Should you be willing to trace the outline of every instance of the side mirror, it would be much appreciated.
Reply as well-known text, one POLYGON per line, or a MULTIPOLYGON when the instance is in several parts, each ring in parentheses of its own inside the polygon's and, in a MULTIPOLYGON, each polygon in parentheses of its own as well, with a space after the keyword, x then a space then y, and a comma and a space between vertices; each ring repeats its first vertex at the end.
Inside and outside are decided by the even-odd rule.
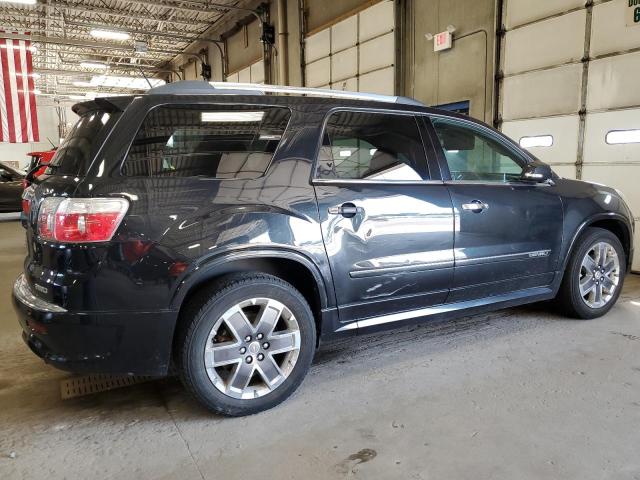
POLYGON ((10 172, 6 171, 7 170, 0 169, 0 176, 3 180, 10 181, 13 179, 13 178, 10 172))
POLYGON ((541 183, 550 182, 553 177, 553 172, 550 166, 542 163, 531 163, 524 167, 523 171, 521 175, 521 180, 526 182, 541 183))

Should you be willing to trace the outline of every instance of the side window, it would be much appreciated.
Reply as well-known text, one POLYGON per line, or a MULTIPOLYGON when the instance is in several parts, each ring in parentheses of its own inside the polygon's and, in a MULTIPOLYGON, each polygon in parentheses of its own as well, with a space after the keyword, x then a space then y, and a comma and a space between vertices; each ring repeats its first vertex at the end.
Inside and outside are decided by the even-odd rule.
POLYGON ((410 115, 402 115, 367 112, 342 111, 331 114, 327 123, 322 146, 318 154, 316 178, 327 179, 398 181, 421 181, 420 166, 425 164, 424 149, 415 118, 410 115))
POLYGON ((509 150, 501 144, 472 126, 467 126, 457 122, 440 119, 432 119, 432 123, 436 132, 453 180, 470 181, 508 182, 518 180, 521 175, 524 163, 509 150))
POLYGON ((137 134, 124 163, 123 174, 129 176, 152 176, 189 177, 198 176, 223 179, 243 179, 258 178, 264 174, 280 141, 290 116, 289 109, 278 107, 195 107, 168 106, 156 108, 149 113, 137 134))

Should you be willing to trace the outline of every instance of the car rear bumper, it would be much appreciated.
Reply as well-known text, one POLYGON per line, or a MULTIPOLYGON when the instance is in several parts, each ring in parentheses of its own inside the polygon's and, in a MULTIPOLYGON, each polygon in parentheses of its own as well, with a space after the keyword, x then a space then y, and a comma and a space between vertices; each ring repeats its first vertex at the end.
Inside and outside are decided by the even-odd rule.
POLYGON ((34 353, 50 364, 61 369, 81 373, 104 373, 161 376, 166 375, 171 357, 171 347, 177 312, 170 311, 146 312, 72 312, 42 299, 34 294, 24 276, 20 275, 14 284, 12 302, 23 331, 23 339, 34 353))

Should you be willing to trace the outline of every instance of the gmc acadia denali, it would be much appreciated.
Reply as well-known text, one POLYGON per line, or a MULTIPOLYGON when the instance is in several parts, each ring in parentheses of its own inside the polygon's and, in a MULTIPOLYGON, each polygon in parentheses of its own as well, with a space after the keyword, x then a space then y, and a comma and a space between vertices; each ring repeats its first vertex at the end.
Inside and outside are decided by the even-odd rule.
POLYGON ((73 107, 80 118, 41 177, 24 195, 28 255, 12 297, 28 346, 48 363, 68 371, 164 376, 173 364, 188 390, 209 409, 227 415, 246 415, 270 408, 286 399, 301 382, 320 342, 437 318, 449 318, 551 299, 569 316, 586 319, 602 316, 615 304, 632 258, 633 217, 618 191, 612 188, 558 177, 551 169, 496 130, 468 117, 433 109, 401 97, 285 87, 179 82, 150 90, 144 95, 95 99, 73 107))

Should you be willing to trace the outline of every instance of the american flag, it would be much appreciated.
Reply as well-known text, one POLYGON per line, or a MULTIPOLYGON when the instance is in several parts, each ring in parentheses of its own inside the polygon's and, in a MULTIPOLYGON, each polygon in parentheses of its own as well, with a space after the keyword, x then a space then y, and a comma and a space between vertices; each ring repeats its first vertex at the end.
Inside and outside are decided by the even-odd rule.
POLYGON ((31 42, 27 40, 16 40, 0 38, 0 125, 0 142, 20 143, 39 142, 39 133, 36 106, 33 71, 31 42))

